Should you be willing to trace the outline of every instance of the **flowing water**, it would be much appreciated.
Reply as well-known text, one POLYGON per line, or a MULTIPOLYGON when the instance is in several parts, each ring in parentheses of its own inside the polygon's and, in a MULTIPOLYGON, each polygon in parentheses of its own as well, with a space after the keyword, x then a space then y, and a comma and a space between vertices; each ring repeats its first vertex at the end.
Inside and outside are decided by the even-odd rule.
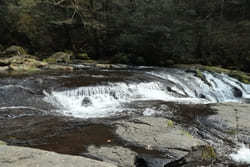
MULTIPOLYGON (((85 86, 81 86, 64 90, 56 90, 49 92, 43 91, 45 96, 42 100, 56 107, 54 111, 65 115, 84 118, 106 117, 116 115, 129 110, 126 106, 127 103, 138 101, 150 101, 155 100, 168 101, 168 102, 172 101, 180 103, 199 103, 204 104, 208 103, 229 102, 241 102, 245 99, 250 98, 250 86, 242 83, 235 79, 223 74, 204 72, 206 82, 195 76, 191 73, 188 73, 182 70, 172 69, 155 69, 157 70, 144 71, 142 74, 145 78, 139 81, 135 81, 124 78, 124 81, 113 82, 107 81, 95 85, 85 86)), ((138 71, 134 71, 135 74, 138 71)))
MULTIPOLYGON (((104 144, 111 137, 113 144, 123 144, 112 133, 112 128, 102 126, 109 123, 112 119, 120 119, 135 115, 142 115, 146 116, 159 115, 165 110, 163 103, 167 103, 172 102, 180 104, 205 104, 227 102, 236 102, 245 103, 249 102, 250 96, 250 86, 224 74, 213 73, 209 72, 202 72, 205 78, 201 79, 191 72, 188 72, 182 69, 148 68, 140 67, 142 68, 105 70, 99 69, 81 69, 78 71, 70 73, 53 73, 39 74, 31 76, 18 76, 14 77, 2 76, 0 82, 0 127, 5 130, 0 131, 0 139, 4 140, 11 144, 29 146, 65 153, 75 154, 80 155, 85 150, 73 145, 76 143, 81 144, 86 146, 91 144, 100 145, 104 144), (90 134, 88 135, 79 135, 81 134, 90 134), (94 133, 95 130, 98 134, 94 133)), ((234 159, 237 159, 237 155, 233 155, 234 159)))

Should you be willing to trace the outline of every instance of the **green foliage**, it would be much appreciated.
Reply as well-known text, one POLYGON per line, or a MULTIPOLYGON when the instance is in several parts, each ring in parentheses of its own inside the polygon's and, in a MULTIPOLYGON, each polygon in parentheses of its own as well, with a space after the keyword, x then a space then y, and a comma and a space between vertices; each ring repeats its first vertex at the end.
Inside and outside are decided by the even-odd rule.
MULTIPOLYGON (((115 62, 121 63, 141 65, 153 65, 166 66, 178 63, 189 64, 200 64, 213 66, 232 67, 238 70, 250 71, 250 0, 244 0, 225 1, 211 0, 132 0, 128 1, 120 0, 83 0, 71 1, 73 0, 60 1, 59 5, 53 0, 42 1, 28 0, 19 0, 15 2, 9 1, 5 1, 6 6, 0 9, 1 22, 3 27, 0 31, 1 38, 4 45, 10 41, 10 43, 19 43, 35 52, 45 51, 46 55, 61 50, 69 49, 74 51, 74 53, 86 53, 89 57, 99 59, 111 59, 115 62)), ((243 81, 247 77, 241 77, 243 81)), ((83 59, 88 59, 85 55, 83 59)))
POLYGON ((209 160, 215 160, 216 158, 216 154, 214 148, 210 146, 204 146, 206 147, 202 149, 202 159, 206 161, 209 160))

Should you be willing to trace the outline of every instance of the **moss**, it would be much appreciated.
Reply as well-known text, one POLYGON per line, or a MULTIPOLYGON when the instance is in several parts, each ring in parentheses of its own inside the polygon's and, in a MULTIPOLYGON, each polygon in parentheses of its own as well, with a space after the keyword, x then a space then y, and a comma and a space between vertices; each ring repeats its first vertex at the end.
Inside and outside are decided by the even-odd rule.
POLYGON ((193 138, 193 137, 188 131, 184 130, 182 131, 182 135, 184 135, 188 137, 193 138))
POLYGON ((71 61, 72 53, 58 52, 55 53, 50 57, 46 59, 42 60, 45 62, 53 64, 56 63, 70 63, 71 61))
POLYGON ((216 154, 214 148, 210 146, 205 146, 202 150, 202 160, 212 160, 216 159, 216 154))
POLYGON ((76 57, 77 59, 86 60, 90 60, 90 59, 87 53, 78 53, 76 57))
POLYGON ((6 145, 6 143, 2 141, 0 141, 0 147, 2 145, 6 145))
POLYGON ((174 128, 174 122, 172 120, 168 120, 167 122, 167 126, 172 128, 173 126, 174 128))

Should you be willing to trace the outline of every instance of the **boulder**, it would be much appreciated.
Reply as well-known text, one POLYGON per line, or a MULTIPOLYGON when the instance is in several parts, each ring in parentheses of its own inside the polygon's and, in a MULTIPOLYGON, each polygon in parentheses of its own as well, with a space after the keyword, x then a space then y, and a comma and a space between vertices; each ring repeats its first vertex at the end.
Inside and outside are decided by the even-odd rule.
POLYGON ((87 53, 78 53, 76 56, 77 59, 86 60, 90 60, 90 59, 87 53))
POLYGON ((28 167, 26 166, 37 167, 79 167, 116 167, 116 165, 86 158, 77 156, 63 155, 52 152, 43 151, 35 149, 25 148, 20 147, 8 146, 1 145, 0 148, 0 166, 7 167, 28 167))
POLYGON ((87 107, 91 105, 92 103, 90 99, 91 98, 86 97, 82 100, 82 104, 80 105, 87 107))
POLYGON ((8 70, 18 72, 30 72, 40 70, 42 68, 46 67, 48 64, 45 62, 39 61, 35 59, 30 58, 26 58, 22 56, 15 56, 8 58, 0 59, 0 63, 1 69, 0 71, 6 71, 8 70))
POLYGON ((70 63, 71 59, 73 55, 73 53, 59 52, 54 53, 52 56, 48 57, 50 58, 45 59, 46 62, 51 63, 70 63))
POLYGON ((233 93, 235 97, 240 98, 244 95, 243 94, 241 90, 239 88, 233 87, 233 93))
POLYGON ((5 72, 7 72, 9 70, 9 66, 0 66, 0 73, 5 72))
POLYGON ((27 54, 27 53, 24 48, 23 48, 20 46, 13 45, 11 46, 4 50, 6 51, 3 52, 5 56, 10 57, 15 56, 19 56, 27 54))

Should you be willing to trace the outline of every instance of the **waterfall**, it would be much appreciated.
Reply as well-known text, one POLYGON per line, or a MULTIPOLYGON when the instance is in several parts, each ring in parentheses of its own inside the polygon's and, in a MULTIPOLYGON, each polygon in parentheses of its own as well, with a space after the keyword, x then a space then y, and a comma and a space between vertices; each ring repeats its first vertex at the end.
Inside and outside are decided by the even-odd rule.
POLYGON ((161 69, 163 70, 145 72, 147 76, 152 76, 159 79, 151 79, 151 82, 134 82, 130 81, 124 82, 102 84, 94 86, 88 86, 71 89, 67 89, 63 91, 44 92, 45 96, 43 100, 55 106, 57 112, 76 117, 88 118, 97 117, 105 117, 114 115, 122 112, 126 109, 123 104, 129 103, 135 101, 148 101, 157 100, 184 103, 197 103, 202 104, 206 103, 229 102, 241 102, 243 98, 250 98, 250 86, 241 82, 224 74, 220 74, 207 72, 203 72, 204 79, 197 77, 192 73, 188 73, 182 70, 173 70, 161 69))

